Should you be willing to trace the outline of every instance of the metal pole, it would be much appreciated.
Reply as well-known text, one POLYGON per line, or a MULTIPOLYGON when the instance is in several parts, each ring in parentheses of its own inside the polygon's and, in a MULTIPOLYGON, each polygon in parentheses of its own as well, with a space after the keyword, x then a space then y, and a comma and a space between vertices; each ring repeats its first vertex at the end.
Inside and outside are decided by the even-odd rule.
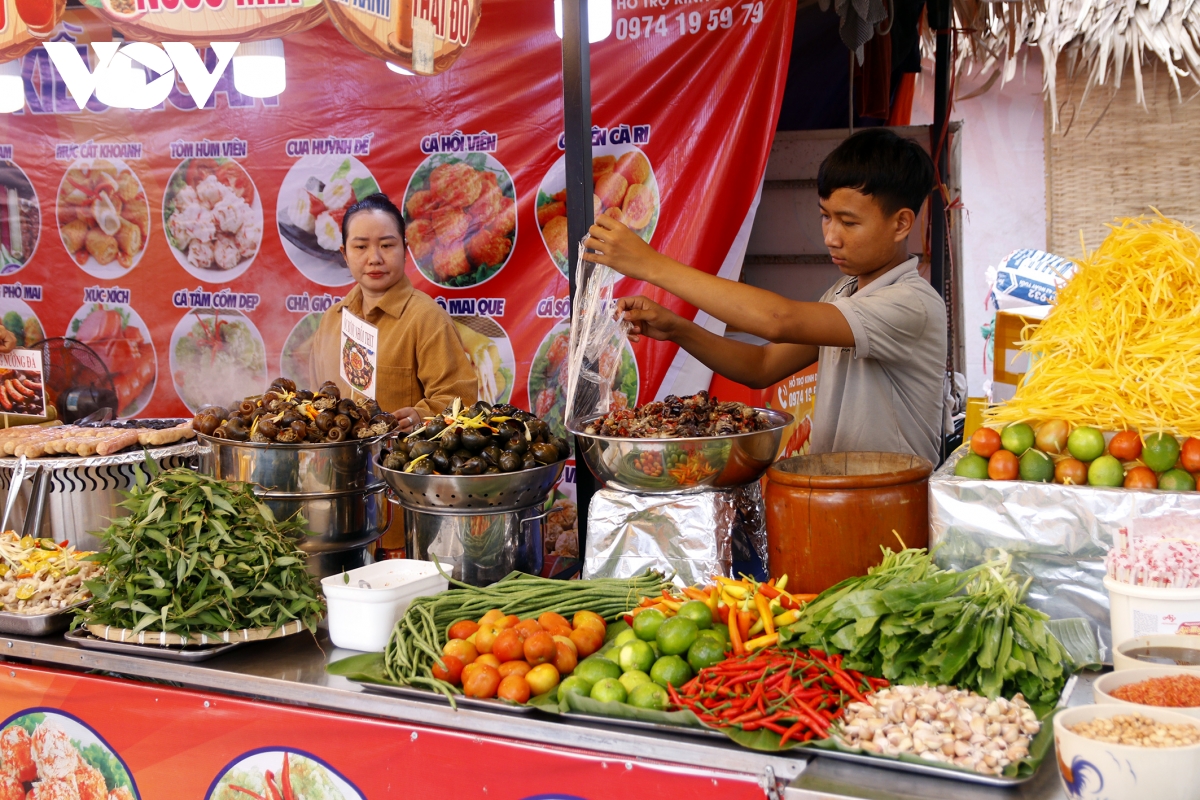
MULTIPOLYGON (((949 102, 952 36, 950 29, 952 23, 951 0, 928 0, 927 11, 929 25, 936 35, 935 70, 935 98, 933 123, 931 131, 931 154, 936 164, 940 183, 945 184, 948 175, 947 142, 946 130, 949 102)), ((940 184, 936 189, 930 203, 931 284, 945 300, 949 295, 947 283, 948 236, 945 198, 940 184)))
MULTIPOLYGON (((563 37, 562 41, 566 187, 567 192, 568 246, 567 259, 570 296, 573 302, 576 295, 576 277, 573 266, 576 262, 578 245, 594 221, 592 163, 592 153, 589 40, 588 29, 588 0, 563 0, 563 37)), ((579 556, 583 559, 586 544, 588 507, 597 487, 594 477, 577 457, 576 482, 578 514, 579 556)), ((581 452, 582 442, 575 440, 576 453, 581 452)))

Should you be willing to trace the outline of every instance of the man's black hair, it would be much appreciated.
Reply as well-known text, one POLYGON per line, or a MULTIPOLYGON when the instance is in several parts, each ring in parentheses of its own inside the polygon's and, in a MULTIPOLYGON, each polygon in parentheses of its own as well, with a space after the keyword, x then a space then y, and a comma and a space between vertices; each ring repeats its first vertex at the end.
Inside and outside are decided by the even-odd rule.
POLYGON ((354 203, 346 212, 342 220, 342 235, 343 243, 347 242, 349 224, 353 215, 365 211, 380 211, 393 217, 397 224, 402 242, 405 242, 405 224, 403 216, 400 210, 385 193, 376 192, 354 203))
POLYGON ((903 138, 886 128, 868 128, 851 135, 826 157, 819 169, 817 183, 819 198, 828 199, 836 189, 848 188, 873 197, 889 216, 906 207, 919 214, 924 202, 935 187, 935 168, 929 156, 916 142, 903 138))

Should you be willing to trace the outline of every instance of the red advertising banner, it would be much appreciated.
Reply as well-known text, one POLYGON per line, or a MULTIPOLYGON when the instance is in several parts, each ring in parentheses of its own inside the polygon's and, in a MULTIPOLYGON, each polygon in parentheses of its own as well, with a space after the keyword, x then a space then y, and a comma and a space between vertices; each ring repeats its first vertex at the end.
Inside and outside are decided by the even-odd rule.
POLYGON ((363 800, 393 797, 481 797, 498 800, 622 800, 629 797, 685 797, 697 800, 762 799, 756 777, 676 767, 646 759, 627 760, 566 748, 499 739, 484 730, 461 732, 272 704, 130 681, 7 665, 0 680, 0 785, 4 797, 22 796, 33 787, 33 796, 93 800, 249 800, 275 797, 287 800, 363 800))
MULTIPOLYGON (((252 99, 236 92, 231 65, 199 108, 180 69, 167 100, 146 112, 106 107, 103 80, 81 112, 44 47, 23 56, 28 105, 0 130, 0 317, 28 344, 49 336, 71 336, 93 345, 114 376, 122 416, 172 416, 259 392, 278 373, 307 384, 310 346, 320 315, 353 286, 340 255, 339 219, 352 200, 381 189, 404 207, 409 224, 409 273, 417 287, 437 299, 455 319, 487 400, 506 400, 561 420, 569 310, 566 275, 560 43, 551 0, 487 0, 471 42, 451 68, 435 76, 405 76, 349 45, 328 22, 285 39, 288 87, 277 99, 252 99)), ((713 274, 720 269, 744 224, 762 178, 784 84, 795 0, 711 0, 683 5, 615 0, 613 34, 591 48, 597 210, 624 219, 657 249, 713 274)), ((613 391, 618 402, 633 404, 657 395, 676 353, 675 346, 644 340, 625 352, 613 391)), ((111 29, 88 11, 69 11, 55 39, 73 43, 86 63, 89 41, 112 40, 111 29)), ((690 317, 695 311, 653 289, 648 293, 690 317)), ((210 49, 200 51, 213 70, 218 56, 210 49)), ((644 288, 626 280, 621 295, 644 288)))

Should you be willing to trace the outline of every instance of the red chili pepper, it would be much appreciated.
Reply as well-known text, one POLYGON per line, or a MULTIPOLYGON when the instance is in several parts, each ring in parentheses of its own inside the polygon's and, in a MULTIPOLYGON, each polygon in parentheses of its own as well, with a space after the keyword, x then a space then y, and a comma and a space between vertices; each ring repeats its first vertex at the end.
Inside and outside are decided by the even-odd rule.
POLYGON ((763 716, 763 712, 755 709, 729 720, 729 724, 736 725, 759 719, 763 716))
POLYGON ((787 743, 789 739, 798 734, 802 728, 806 727, 807 723, 802 720, 796 722, 786 729, 784 733, 781 735, 780 746, 781 748, 787 743))

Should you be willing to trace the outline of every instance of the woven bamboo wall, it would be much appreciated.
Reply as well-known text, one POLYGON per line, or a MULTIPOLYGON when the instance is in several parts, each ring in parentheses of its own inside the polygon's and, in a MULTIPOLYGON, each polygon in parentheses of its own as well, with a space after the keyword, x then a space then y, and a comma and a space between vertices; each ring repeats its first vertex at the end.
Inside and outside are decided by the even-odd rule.
POLYGON ((1146 107, 1137 104, 1132 73, 1127 67, 1120 90, 1095 86, 1081 106, 1084 76, 1069 77, 1065 54, 1059 61, 1057 80, 1060 125, 1057 132, 1050 130, 1051 112, 1046 108, 1046 171, 1047 241, 1050 251, 1070 258, 1081 254, 1080 230, 1089 249, 1096 248, 1108 230, 1103 226, 1115 218, 1150 213, 1150 207, 1194 225, 1200 222, 1200 156, 1194 132, 1200 129, 1200 101, 1195 84, 1181 83, 1184 98, 1181 103, 1163 69, 1147 64, 1144 73, 1146 107))

